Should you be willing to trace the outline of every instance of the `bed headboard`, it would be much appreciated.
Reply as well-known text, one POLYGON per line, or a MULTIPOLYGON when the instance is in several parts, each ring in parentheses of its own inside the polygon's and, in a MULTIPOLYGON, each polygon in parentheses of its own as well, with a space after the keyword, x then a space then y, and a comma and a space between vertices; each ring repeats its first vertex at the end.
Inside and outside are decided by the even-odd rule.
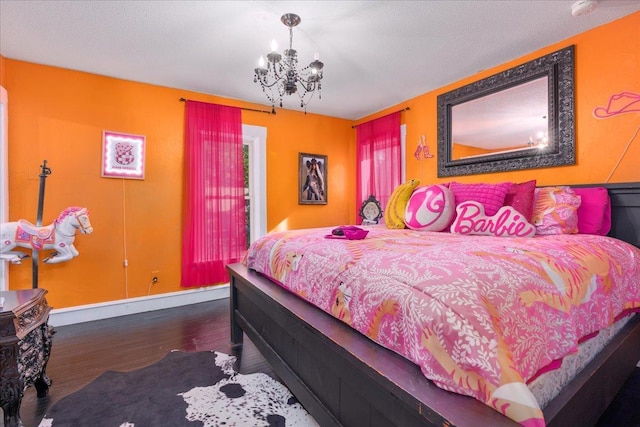
POLYGON ((608 189, 611 200, 612 227, 609 236, 614 237, 632 244, 637 247, 640 247, 640 182, 638 183, 594 184, 586 185, 575 185, 572 187, 592 187, 601 186, 608 189))

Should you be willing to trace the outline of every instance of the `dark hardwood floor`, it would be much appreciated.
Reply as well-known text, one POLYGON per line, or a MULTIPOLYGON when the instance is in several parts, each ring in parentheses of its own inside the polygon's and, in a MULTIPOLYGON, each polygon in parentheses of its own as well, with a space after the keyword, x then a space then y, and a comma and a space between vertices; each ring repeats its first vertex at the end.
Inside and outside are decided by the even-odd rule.
POLYGON ((96 321, 58 327, 53 338, 52 351, 46 372, 53 382, 47 397, 38 399, 34 387, 27 389, 23 398, 20 414, 26 427, 37 426, 49 407, 63 397, 83 387, 107 370, 124 371, 134 370, 152 364, 174 349, 191 352, 213 350, 235 355, 238 359, 236 370, 242 373, 263 372, 274 376, 272 369, 247 338, 241 348, 235 349, 230 346, 229 317, 229 299, 223 299, 210 302, 96 321))
MULTIPOLYGON (((52 352, 46 373, 54 381, 47 397, 38 399, 34 388, 30 388, 25 392, 21 409, 21 417, 27 427, 37 426, 49 407, 63 397, 83 387, 107 370, 126 371, 137 369, 156 362, 171 350, 194 351, 214 350, 235 355, 238 359, 236 369, 242 373, 263 372, 273 376, 273 371, 251 342, 246 336, 242 348, 231 348, 229 341, 229 299, 215 301, 73 325, 58 327, 54 336, 52 352)), ((601 420, 598 426, 640 426, 640 368, 635 373, 601 420)))

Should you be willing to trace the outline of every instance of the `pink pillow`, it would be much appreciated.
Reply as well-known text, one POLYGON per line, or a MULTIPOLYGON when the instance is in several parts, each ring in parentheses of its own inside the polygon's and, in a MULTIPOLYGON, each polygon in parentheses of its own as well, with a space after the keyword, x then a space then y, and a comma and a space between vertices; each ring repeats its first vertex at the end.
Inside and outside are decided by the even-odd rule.
POLYGON ((450 231, 457 234, 480 235, 487 235, 499 237, 533 237, 536 233, 536 228, 525 219, 522 214, 510 206, 502 206, 495 215, 491 216, 485 215, 484 208, 479 202, 473 201, 468 201, 457 205, 456 210, 457 214, 455 219, 451 226, 450 231))
POLYGON ((536 234, 544 235, 561 234, 571 234, 578 233, 578 218, 577 211, 580 205, 581 201, 580 197, 570 188, 565 186, 553 187, 536 188, 534 210, 532 218, 532 222, 536 227, 536 234))
POLYGON ((511 206, 521 213, 528 222, 531 222, 533 211, 534 199, 536 184, 536 179, 521 183, 513 183, 505 197, 504 206, 511 206))
POLYGON ((579 233, 588 234, 607 235, 611 228, 611 212, 610 199, 607 188, 602 187, 593 187, 589 188, 573 188, 574 192, 581 197, 581 204, 577 211, 578 219, 578 227, 579 233))
POLYGON ((415 230, 434 231, 441 231, 446 229, 451 223, 453 217, 455 206, 455 198, 452 192, 447 188, 441 185, 431 185, 417 188, 412 194, 407 205, 404 219, 407 227, 415 230))
POLYGON ((497 184, 480 183, 476 184, 465 184, 454 182, 450 183, 449 188, 455 196, 455 200, 456 206, 461 203, 467 201, 476 201, 483 205, 486 215, 493 216, 504 203, 505 197, 512 185, 511 181, 497 184))

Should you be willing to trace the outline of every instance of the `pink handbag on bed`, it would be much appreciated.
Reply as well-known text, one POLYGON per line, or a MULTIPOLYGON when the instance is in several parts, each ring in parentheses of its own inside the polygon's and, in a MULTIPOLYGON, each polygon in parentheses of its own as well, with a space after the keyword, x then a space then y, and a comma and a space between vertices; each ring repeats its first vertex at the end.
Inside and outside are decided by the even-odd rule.
POLYGON ((369 232, 368 230, 365 230, 356 226, 341 226, 332 230, 332 235, 326 235, 325 238, 343 239, 354 240, 361 240, 365 238, 369 232))

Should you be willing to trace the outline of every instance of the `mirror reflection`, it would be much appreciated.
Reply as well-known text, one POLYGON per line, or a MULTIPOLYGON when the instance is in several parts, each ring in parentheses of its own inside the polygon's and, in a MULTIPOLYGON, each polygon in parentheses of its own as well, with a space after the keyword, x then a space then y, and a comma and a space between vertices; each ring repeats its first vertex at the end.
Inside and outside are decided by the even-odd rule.
POLYGON ((477 157, 499 153, 517 151, 534 147, 543 149, 548 145, 549 139, 547 98, 548 94, 548 77, 544 76, 535 80, 463 103, 453 106, 451 111, 452 123, 452 147, 451 156, 452 160, 477 157))

